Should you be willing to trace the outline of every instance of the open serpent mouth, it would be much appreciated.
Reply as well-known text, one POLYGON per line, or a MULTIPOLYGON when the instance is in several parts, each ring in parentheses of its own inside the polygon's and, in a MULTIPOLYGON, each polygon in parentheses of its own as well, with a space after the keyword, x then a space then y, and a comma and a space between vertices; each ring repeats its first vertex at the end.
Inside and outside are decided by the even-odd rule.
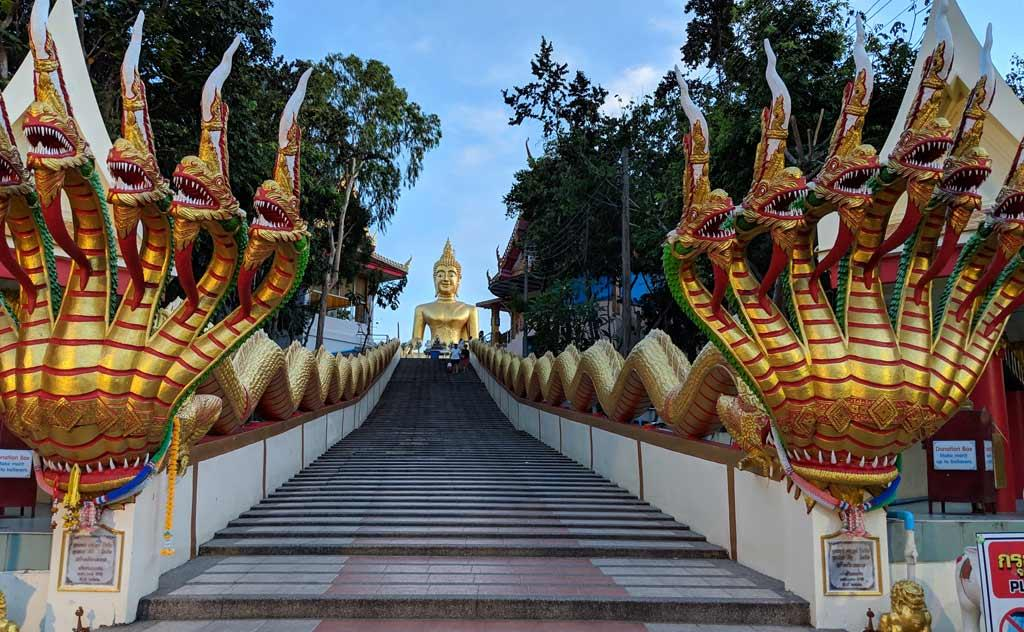
POLYGON ((1019 221, 1024 220, 1024 192, 1012 194, 1006 198, 994 209, 993 216, 998 219, 1015 220, 1019 221))
POLYGON ((116 161, 107 163, 112 180, 111 193, 134 193, 147 192, 153 190, 153 184, 145 174, 142 168, 134 163, 126 161, 116 161))
POLYGON ((216 205, 213 197, 203 185, 193 178, 185 175, 175 175, 173 178, 173 184, 175 191, 174 202, 194 208, 207 209, 215 208, 216 205))
POLYGON ((846 172, 838 179, 834 186, 835 190, 846 194, 862 196, 869 196, 873 193, 867 183, 880 172, 880 167, 859 167, 846 172))
POLYGON ((730 215, 732 209, 723 209, 708 218, 695 232, 699 237, 710 240, 717 241, 722 241, 731 237, 732 233, 723 229, 723 225, 730 215))
POLYGON ((952 147, 953 141, 949 139, 932 139, 919 142, 901 162, 909 166, 937 173, 941 172, 943 167, 943 159, 948 150, 952 147))
POLYGON ((813 448, 792 448, 785 450, 792 465, 796 467, 834 475, 838 478, 844 475, 862 475, 880 477, 891 477, 895 469, 897 458, 895 453, 874 456, 858 455, 845 450, 824 450, 813 448))
POLYGON ((808 192, 806 188, 795 188, 774 196, 762 209, 762 213, 769 216, 780 219, 797 219, 803 216, 803 211, 800 209, 790 209, 791 204, 806 197, 808 192))
POLYGON ((254 210, 258 213, 254 221, 253 227, 271 230, 282 231, 290 231, 294 229, 293 223, 287 216, 279 205, 266 199, 259 198, 254 201, 254 210))
POLYGON ((48 125, 29 125, 24 130, 31 148, 29 153, 46 158, 58 158, 69 157, 74 154, 74 149, 72 144, 65 134, 56 128, 48 125))
POLYGON ((21 184, 20 176, 11 163, 2 157, 0 157, 0 186, 11 186, 21 184))
POLYGON ((954 195, 967 195, 978 196, 977 190, 987 178, 991 172, 991 169, 987 167, 965 167, 956 170, 942 181, 941 189, 945 192, 954 195))
MULTIPOLYGON (((78 463, 81 472, 80 481, 82 485, 98 484, 113 480, 117 480, 132 477, 148 464, 152 456, 148 453, 133 453, 115 457, 111 456, 86 463, 78 463)), ((58 483, 67 483, 70 477, 73 464, 66 460, 56 457, 40 457, 43 473, 47 480, 58 483)))

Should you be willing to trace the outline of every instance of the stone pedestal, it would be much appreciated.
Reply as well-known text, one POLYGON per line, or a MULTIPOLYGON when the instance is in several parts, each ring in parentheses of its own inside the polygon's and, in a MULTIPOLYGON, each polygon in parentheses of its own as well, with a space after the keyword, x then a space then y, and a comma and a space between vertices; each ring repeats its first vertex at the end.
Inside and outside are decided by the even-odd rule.
MULTIPOLYGON (((93 534, 116 537, 116 558, 113 563, 114 586, 69 585, 69 547, 73 536, 63 528, 63 509, 57 515, 51 551, 47 606, 48 616, 54 623, 53 630, 73 630, 77 622, 74 613, 79 606, 84 610, 83 623, 95 630, 102 625, 120 624, 134 621, 140 598, 156 590, 161 573, 188 560, 190 552, 190 530, 187 522, 191 506, 191 467, 177 481, 175 499, 174 556, 162 556, 165 505, 168 484, 166 473, 159 473, 132 502, 120 509, 105 511, 101 518, 101 526, 93 534)), ((96 570, 85 569, 70 573, 73 579, 75 575, 102 574, 103 561, 89 562, 96 570)), ((96 560, 104 559, 107 551, 101 551, 96 560)))

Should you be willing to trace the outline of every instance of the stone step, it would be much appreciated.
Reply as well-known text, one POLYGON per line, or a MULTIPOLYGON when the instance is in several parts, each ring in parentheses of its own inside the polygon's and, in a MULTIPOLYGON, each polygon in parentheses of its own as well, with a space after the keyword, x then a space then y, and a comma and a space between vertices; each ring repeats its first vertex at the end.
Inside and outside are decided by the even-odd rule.
POLYGON ((807 604, 782 589, 777 582, 724 560, 614 559, 471 557, 410 557, 318 556, 287 559, 247 556, 233 558, 207 557, 163 576, 160 589, 140 604, 140 618, 165 620, 258 618, 274 612, 279 618, 298 618, 505 619, 686 622, 743 625, 807 625, 807 604))
POLYGON ((499 536, 504 539, 521 538, 569 539, 584 538, 598 538, 608 540, 665 540, 706 541, 705 537, 688 530, 659 528, 645 529, 624 528, 557 527, 497 527, 492 525, 476 526, 429 526, 423 525, 405 526, 345 525, 293 525, 283 528, 278 525, 240 526, 226 527, 217 533, 217 537, 236 538, 264 538, 273 536, 279 538, 336 538, 353 536, 380 538, 404 538, 409 537, 432 538, 474 538, 499 536))
POLYGON ((413 503, 428 507, 446 503, 461 506, 463 501, 470 505, 478 504, 482 505, 518 507, 540 505, 549 507, 581 505, 605 507, 634 507, 643 505, 643 502, 627 496, 619 497, 560 497, 556 495, 541 497, 529 494, 518 496, 472 496, 446 495, 435 497, 423 495, 388 495, 387 499, 376 501, 367 500, 380 495, 367 494, 359 498, 343 495, 279 495, 271 496, 270 500, 275 504, 302 504, 329 499, 340 505, 348 505, 354 503, 363 503, 371 506, 384 504, 413 503))
POLYGON ((275 537, 226 537, 218 536, 199 547, 199 554, 220 556, 243 555, 290 556, 299 555, 417 555, 454 556, 477 555, 522 557, 527 556, 673 558, 727 558, 726 550, 703 541, 691 541, 680 539, 649 540, 598 538, 516 538, 492 537, 488 538, 456 537, 331 537, 283 538, 275 537))
MULTIPOLYGON (((425 513, 436 511, 466 510, 473 511, 559 511, 569 513, 586 513, 595 511, 629 513, 645 511, 652 514, 661 514, 658 510, 646 505, 637 503, 593 502, 566 503, 550 502, 541 503, 521 502, 517 503, 487 502, 459 503, 393 501, 373 502, 369 501, 347 502, 342 499, 331 502, 320 502, 298 503, 299 506, 313 510, 320 509, 345 510, 383 510, 406 511, 413 510, 425 513)), ((265 501, 252 510, 275 509, 284 509, 295 510, 295 502, 278 500, 274 502, 265 501)))
POLYGON ((726 551, 655 508, 509 425, 472 371, 456 376, 437 375, 439 367, 427 361, 402 361, 368 421, 201 546, 198 557, 162 577, 159 590, 141 601, 139 617, 160 621, 150 632, 174 632, 173 621, 197 621, 181 632, 225 630, 323 632, 346 630, 395 632, 411 630, 466 631, 693 632, 696 624, 752 632, 777 623, 779 632, 807 630, 808 604, 782 588, 780 583, 728 560, 726 551))
POLYGON ((122 632, 379 632, 638 632, 816 632, 813 628, 801 626, 690 624, 672 624, 617 621, 544 621, 521 619, 462 619, 423 619, 419 620, 399 619, 298 619, 294 620, 238 619, 234 620, 201 620, 146 622, 108 628, 122 632))
POLYGON ((649 530, 672 529, 679 527, 679 523, 669 520, 660 521, 647 519, 625 520, 606 519, 484 518, 475 518, 458 515, 442 518, 416 517, 386 517, 365 515, 346 517, 317 517, 302 513, 288 517, 241 517, 228 523, 232 527, 302 527, 309 526, 332 527, 348 526, 443 527, 494 528, 612 528, 649 530))

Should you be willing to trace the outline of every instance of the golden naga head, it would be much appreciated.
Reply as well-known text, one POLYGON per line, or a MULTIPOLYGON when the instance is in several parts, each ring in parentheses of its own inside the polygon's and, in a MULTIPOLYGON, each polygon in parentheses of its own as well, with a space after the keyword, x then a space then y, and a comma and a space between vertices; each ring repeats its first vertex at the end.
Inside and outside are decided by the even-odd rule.
POLYGON ((146 87, 139 74, 139 60, 141 51, 144 13, 140 11, 132 30, 132 36, 121 67, 121 88, 122 102, 121 135, 115 142, 108 155, 107 164, 111 179, 107 198, 113 205, 116 231, 119 239, 134 231, 139 218, 139 209, 148 204, 155 204, 171 197, 169 182, 160 173, 155 153, 155 148, 146 95, 146 87))
POLYGON ((768 229, 775 233, 784 233, 804 225, 804 215, 802 207, 794 204, 802 201, 807 194, 807 184, 800 169, 796 167, 785 167, 785 155, 792 102, 787 88, 776 68, 776 57, 767 39, 763 43, 767 58, 766 77, 772 92, 772 103, 762 111, 761 136, 755 155, 753 183, 742 204, 742 221, 737 222, 738 236, 748 239, 754 234, 768 229))
POLYGON ((23 130, 29 145, 26 164, 35 174, 35 183, 44 220, 55 242, 81 269, 80 284, 83 288, 91 266, 86 255, 70 235, 64 221, 59 195, 68 171, 85 168, 93 163, 92 153, 74 117, 71 102, 67 92, 56 46, 47 29, 49 2, 45 0, 35 0, 30 17, 29 34, 34 66, 34 100, 27 110, 23 122, 23 130))
POLYGON ((1024 139, 1018 147, 1012 166, 997 196, 993 205, 987 212, 987 223, 992 226, 998 237, 1007 259, 1020 250, 1024 243, 1024 161, 1021 156, 1024 151, 1024 139))
POLYGON ((980 144, 986 117, 995 95, 996 75, 991 59, 992 37, 991 25, 989 23, 981 56, 980 76, 968 97, 963 116, 951 151, 944 164, 942 177, 935 191, 936 198, 950 204, 952 215, 949 220, 956 228, 958 235, 963 231, 971 214, 981 206, 981 196, 977 191, 991 173, 991 160, 987 152, 980 144))
MULTIPOLYGON (((176 219, 189 222, 224 221, 244 217, 239 205, 230 188, 229 180, 228 127, 228 107, 222 98, 222 88, 231 71, 233 58, 241 42, 240 34, 233 41, 222 57, 221 63, 212 71, 203 88, 201 107, 201 132, 198 156, 187 156, 180 161, 173 174, 173 187, 175 191, 170 214, 176 219)), ((190 242, 193 235, 181 235, 190 242)))
MULTIPOLYGON (((831 137, 829 152, 824 165, 811 185, 816 198, 828 202, 837 209, 844 223, 853 228, 857 226, 865 208, 871 202, 872 192, 869 182, 880 170, 877 153, 873 146, 861 142, 864 123, 871 99, 874 73, 865 48, 865 40, 862 19, 857 15, 857 37, 854 50, 855 68, 854 80, 845 86, 842 107, 831 137)), ((827 205, 808 208, 808 219, 816 220, 821 218, 815 211, 827 205)))
POLYGON ((689 94, 688 87, 677 66, 675 74, 680 90, 681 105, 690 122, 690 132, 683 137, 683 150, 685 159, 683 191, 683 209, 678 226, 666 236, 674 255, 684 260, 689 260, 705 253, 717 268, 727 268, 730 254, 735 235, 734 229, 727 223, 735 208, 729 195, 722 189, 710 189, 710 174, 709 133, 706 119, 689 94))
POLYGON ((446 300, 452 300, 457 296, 462 274, 461 264, 455 259, 454 251, 449 238, 447 240, 440 258, 433 266, 434 283, 437 297, 446 300))
POLYGON ((906 119, 904 130, 889 157, 888 168, 900 176, 908 179, 908 188, 912 196, 919 198, 919 203, 923 205, 931 195, 931 187, 938 183, 942 173, 943 158, 952 146, 951 125, 945 118, 938 115, 942 102, 953 60, 952 36, 946 15, 948 7, 940 0, 936 8, 936 45, 925 63, 915 99, 906 119))
POLYGON ((264 181, 256 192, 253 205, 257 216, 249 231, 250 238, 274 242, 294 242, 308 235, 306 223, 299 214, 300 194, 300 172, 301 132, 298 122, 298 111, 304 99, 307 83, 313 69, 307 69, 300 78, 298 86, 288 101, 282 114, 279 126, 278 149, 274 171, 274 178, 264 181))
POLYGON ((263 182, 255 194, 253 206, 257 216, 249 230, 249 243, 244 255, 237 283, 242 316, 248 316, 252 307, 252 287, 255 276, 260 266, 273 252, 278 244, 290 244, 310 236, 306 224, 300 214, 300 174, 301 132, 298 122, 298 113, 304 99, 308 80, 313 69, 307 69, 300 78, 297 88, 287 102, 280 120, 278 141, 279 145, 274 171, 274 178, 263 182))
POLYGON ((133 27, 131 39, 122 64, 121 75, 122 110, 121 136, 116 140, 108 155, 107 164, 111 179, 106 199, 112 204, 114 229, 127 271, 134 284, 134 290, 130 300, 132 305, 138 306, 144 285, 144 274, 137 243, 137 228, 145 206, 163 213, 171 196, 169 183, 160 173, 156 157, 152 130, 149 119, 145 87, 138 70, 144 19, 144 13, 140 11, 133 27))
POLYGON ((25 195, 32 192, 33 187, 29 173, 26 169, 19 153, 2 94, 0 94, 0 202, 14 196, 25 195))
POLYGON ((190 306, 197 306, 199 298, 192 262, 192 249, 203 222, 220 222, 239 221, 245 216, 230 188, 227 127, 228 119, 228 106, 222 101, 221 90, 231 70, 233 57, 241 42, 240 36, 236 36, 217 67, 212 71, 203 88, 201 107, 201 136, 198 156, 186 156, 177 166, 173 175, 174 194, 170 210, 174 223, 175 266, 182 289, 190 306))
MULTIPOLYGON (((33 5, 30 22, 30 46, 34 63, 34 80, 35 100, 29 107, 23 122, 23 129, 29 143, 27 158, 28 168, 58 173, 83 166, 92 157, 90 149, 73 115, 72 105, 66 88, 56 47, 47 29, 48 1, 38 0, 33 5)), ((61 182, 54 178, 52 187, 50 180, 40 183, 40 194, 45 205, 59 190, 61 182)), ((37 180, 41 179, 42 174, 37 174, 37 180)))

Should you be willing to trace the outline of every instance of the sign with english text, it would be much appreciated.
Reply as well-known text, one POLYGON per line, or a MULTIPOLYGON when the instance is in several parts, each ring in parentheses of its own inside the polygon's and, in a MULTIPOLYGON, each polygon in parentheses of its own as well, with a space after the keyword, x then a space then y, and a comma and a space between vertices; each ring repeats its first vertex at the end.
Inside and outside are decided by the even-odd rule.
POLYGON ((973 471, 978 469, 978 463, 976 445, 974 440, 936 440, 931 443, 934 469, 938 471, 948 471, 952 470, 967 471, 973 471))
POLYGON ((33 452, 29 450, 0 449, 0 478, 30 478, 32 475, 32 470, 33 452))

